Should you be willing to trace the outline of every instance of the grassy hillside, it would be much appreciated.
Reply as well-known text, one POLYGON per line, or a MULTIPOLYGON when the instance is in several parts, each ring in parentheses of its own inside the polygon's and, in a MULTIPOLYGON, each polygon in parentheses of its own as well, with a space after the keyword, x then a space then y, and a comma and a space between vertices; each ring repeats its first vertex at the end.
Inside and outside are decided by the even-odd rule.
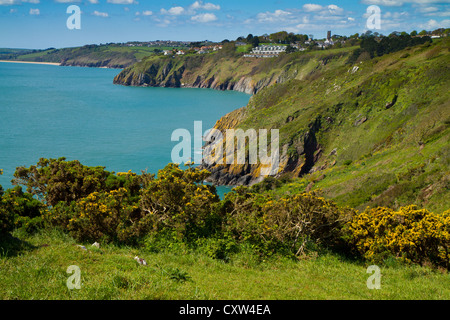
POLYGON ((395 262, 382 267, 381 290, 368 290, 366 283, 368 278, 367 265, 347 260, 333 254, 324 254, 312 259, 297 261, 280 258, 271 258, 263 261, 249 250, 235 255, 226 263, 221 260, 212 259, 202 252, 174 246, 158 253, 139 248, 100 244, 100 248, 93 247, 90 243, 80 243, 56 230, 28 236, 15 232, 16 238, 4 239, 0 259, 0 300, 58 299, 104 300, 138 300, 142 299, 159 300, 280 300, 324 300, 328 299, 345 300, 397 299, 416 300, 450 300, 450 281, 447 273, 415 265, 402 265, 395 262), (70 265, 79 266, 81 273, 81 289, 68 290, 66 283, 71 274, 65 272, 70 265), (135 255, 147 260, 148 266, 139 265, 134 259, 135 255), (84 244, 86 251, 78 246, 84 244))
POLYGON ((0 190, 0 296, 4 299, 391 299, 449 299, 450 241, 450 170, 449 41, 448 37, 373 58, 352 48, 286 54, 274 59, 245 59, 231 47, 209 55, 189 55, 182 57, 150 57, 122 71, 114 81, 123 85, 209 87, 224 90, 241 90, 255 93, 247 106, 231 112, 217 122, 216 129, 230 129, 280 129, 281 172, 275 177, 259 180, 260 164, 195 166, 183 169, 176 164, 169 164, 157 174, 116 173, 64 159, 41 159, 36 166, 18 167, 14 175, 15 189, 0 190), (242 178, 253 186, 235 188, 220 200, 214 186, 203 183, 208 178, 217 183, 235 184, 242 178), (367 267, 374 264, 381 268, 381 290, 367 288, 367 267), (77 265, 81 272, 81 289, 69 290, 67 267, 77 265), (147 260, 146 267, 134 260, 136 256, 147 260))
MULTIPOLYGON (((137 62, 144 58, 154 54, 155 47, 138 46, 132 47, 110 44, 108 45, 88 45, 81 47, 55 49, 53 48, 45 50, 2 49, 0 49, 0 60, 9 60, 60 63, 71 66, 105 67, 116 68, 124 68, 137 62)), ((158 47, 159 50, 166 49, 163 47, 158 47)))
MULTIPOLYGON (((194 87, 241 91, 254 94, 248 105, 225 116, 217 122, 216 128, 224 132, 229 128, 256 129, 280 129, 280 173, 276 176, 295 179, 278 190, 282 194, 321 189, 327 197, 334 199, 340 204, 362 209, 369 205, 390 206, 394 208, 410 204, 416 204, 432 210, 443 211, 449 207, 449 146, 450 102, 449 38, 405 48, 396 52, 372 58, 369 53, 361 54, 359 47, 291 53, 268 59, 245 58, 230 44, 214 54, 173 57, 150 57, 125 69, 114 79, 114 83, 139 86, 194 87)), ((213 173, 209 180, 217 184, 235 185, 261 182, 260 166, 236 165, 204 166, 213 173)))
POLYGON ((348 57, 356 47, 303 53, 283 54, 279 58, 269 59, 245 58, 232 43, 224 46, 223 50, 205 55, 167 56, 163 57, 157 56, 146 58, 141 62, 124 69, 113 81, 117 84, 140 86, 185 87, 194 87, 241 91, 253 94, 268 86, 286 81, 293 78, 301 79, 321 62, 331 57, 344 60, 344 57, 348 57), (298 73, 297 65, 307 65, 302 73, 298 73))
MULTIPOLYGON (((340 204, 362 209, 369 205, 391 206, 395 208, 408 204, 416 204, 439 212, 449 208, 450 151, 448 142, 450 138, 450 95, 448 90, 450 83, 450 64, 449 43, 447 39, 428 44, 413 47, 394 53, 352 64, 347 63, 347 56, 329 53, 309 59, 298 60, 286 67, 298 76, 281 83, 277 83, 262 90, 252 98, 248 106, 231 113, 218 121, 215 127, 223 131, 228 128, 257 129, 280 129, 281 176, 294 179, 275 191, 281 194, 321 189, 326 197, 334 199, 340 204)), ((244 166, 232 165, 227 167, 227 173, 216 178, 222 182, 236 182, 236 177, 245 175, 256 177, 259 166, 244 166)), ((211 171, 216 172, 224 166, 210 167, 211 171)))

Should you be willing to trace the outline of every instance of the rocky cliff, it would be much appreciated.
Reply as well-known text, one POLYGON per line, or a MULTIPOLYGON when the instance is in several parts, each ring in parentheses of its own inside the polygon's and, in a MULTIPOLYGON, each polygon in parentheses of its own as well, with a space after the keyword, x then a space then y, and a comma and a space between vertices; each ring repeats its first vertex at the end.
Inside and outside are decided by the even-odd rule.
MULTIPOLYGON (((223 134, 224 150, 230 140, 225 133, 227 129, 258 130, 279 130, 279 170, 272 176, 285 179, 298 179, 287 189, 296 192, 320 188, 328 196, 343 204, 361 208, 371 203, 378 205, 389 205, 395 200, 399 204, 423 203, 438 206, 441 197, 448 194, 448 164, 449 158, 448 141, 450 133, 449 65, 448 42, 438 42, 413 47, 394 53, 352 64, 347 62, 354 49, 350 48, 284 55, 276 59, 249 59, 225 56, 166 57, 150 58, 126 69, 115 78, 114 83, 127 85, 212 88, 220 90, 236 90, 253 94, 248 105, 223 116, 214 127, 223 134)), ((219 185, 252 185, 263 180, 263 164, 216 162, 207 161, 201 166, 212 172, 209 181, 219 185)), ((250 147, 244 146, 247 155, 250 147)), ((205 146, 212 147, 212 141, 205 146)))
MULTIPOLYGON (((129 86, 176 87, 203 88, 210 88, 220 90, 233 90, 250 94, 255 94, 267 87, 277 83, 283 83, 291 79, 301 79, 309 75, 314 69, 323 67, 331 59, 336 58, 336 56, 324 54, 312 55, 283 55, 278 58, 263 59, 245 58, 240 55, 224 50, 224 52, 218 52, 214 54, 179 56, 152 56, 125 69, 115 77, 114 83, 129 86)), ((347 53, 337 53, 339 57, 347 53)))
MULTIPOLYGON (((225 133, 227 129, 237 129, 244 119, 248 118, 248 111, 255 108, 260 108, 261 97, 269 97, 269 101, 277 98, 280 93, 269 91, 266 95, 262 94, 265 88, 287 84, 291 81, 308 81, 316 76, 334 64, 342 65, 347 58, 348 51, 338 51, 334 53, 317 52, 309 55, 300 54, 294 55, 284 55, 274 59, 251 59, 240 56, 228 55, 224 56, 214 55, 180 57, 176 56, 166 57, 150 57, 136 64, 125 69, 115 77, 114 83, 129 86, 171 87, 210 88, 220 90, 233 90, 253 94, 255 98, 251 100, 248 106, 234 111, 224 116, 216 124, 214 128, 224 133, 224 142, 227 139, 225 133)), ((320 120, 312 120, 309 129, 303 131, 292 141, 284 141, 280 148, 279 171, 276 176, 289 172, 299 175, 307 173, 314 165, 319 147, 315 135, 321 124, 320 120)), ((251 185, 261 181, 265 178, 260 174, 265 166, 258 162, 258 164, 223 164, 201 165, 212 173, 208 180, 218 185, 251 185)), ((299 115, 294 115, 285 121, 292 121, 299 115)))

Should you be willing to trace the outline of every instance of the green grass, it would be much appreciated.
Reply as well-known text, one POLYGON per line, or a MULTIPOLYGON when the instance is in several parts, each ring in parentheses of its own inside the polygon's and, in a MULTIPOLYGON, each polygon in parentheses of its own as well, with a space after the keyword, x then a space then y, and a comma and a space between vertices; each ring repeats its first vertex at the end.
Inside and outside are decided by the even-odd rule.
MULTIPOLYGON (((367 206, 384 206, 397 207, 413 204, 438 212, 449 209, 449 195, 448 180, 450 156, 448 145, 450 134, 449 120, 450 115, 448 87, 449 83, 448 65, 449 61, 448 46, 440 42, 429 45, 423 45, 373 59, 357 65, 359 69, 352 74, 353 65, 346 64, 347 57, 339 55, 340 49, 313 53, 315 58, 295 63, 290 69, 297 69, 297 78, 268 87, 255 95, 244 110, 245 116, 236 126, 244 129, 253 128, 278 128, 280 132, 280 150, 287 145, 289 156, 303 149, 303 138, 313 122, 320 117, 321 127, 315 134, 321 154, 314 167, 317 171, 299 178, 275 191, 281 195, 305 191, 310 183, 313 190, 321 189, 326 197, 342 205, 347 205, 362 210, 367 206), (317 55, 327 55, 326 63, 321 63, 317 55), (397 102, 390 108, 385 108, 386 104, 393 101, 395 96, 397 102), (359 124, 354 123, 364 117, 366 121, 359 124), (403 176, 411 170, 416 173, 403 176), (336 148, 337 154, 331 155, 336 148)), ((303 158, 300 154, 300 165, 303 158)))
POLYGON ((191 300, 220 300, 233 299, 270 300, 281 299, 286 300, 359 299, 421 299, 450 299, 450 278, 447 272, 414 265, 404 265, 393 262, 381 267, 381 290, 368 290, 366 283, 368 278, 367 265, 344 259, 332 253, 326 253, 313 258, 296 261, 275 257, 262 261, 247 250, 232 256, 228 262, 212 259, 201 253, 180 248, 158 253, 152 253, 142 249, 101 244, 99 249, 85 243, 86 250, 81 249, 73 239, 60 232, 54 230, 41 232, 32 236, 15 233, 15 240, 0 241, 0 299, 6 300, 13 299, 63 299, 106 300, 115 299, 138 300, 142 299, 191 300), (81 273, 81 289, 68 289, 66 283, 70 275, 65 271, 71 265, 79 266, 81 273), (136 255, 147 260, 148 266, 141 266, 133 259, 136 255))

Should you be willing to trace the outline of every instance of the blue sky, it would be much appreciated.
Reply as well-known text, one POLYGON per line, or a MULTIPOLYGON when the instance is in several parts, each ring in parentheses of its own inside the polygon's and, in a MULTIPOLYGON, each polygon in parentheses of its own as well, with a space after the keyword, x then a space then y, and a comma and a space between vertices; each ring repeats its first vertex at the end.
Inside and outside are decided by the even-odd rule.
POLYGON ((43 48, 54 47, 58 48, 101 43, 158 40, 180 40, 187 41, 235 39, 240 36, 246 36, 250 33, 257 35, 285 30, 291 32, 306 34, 313 34, 315 38, 325 38, 327 30, 332 30, 333 34, 348 35, 365 32, 368 17, 367 8, 374 4, 381 9, 381 30, 375 30, 386 35, 393 31, 432 30, 442 27, 446 28, 450 27, 450 0, 305 0, 203 0, 80 0, 76 1, 62 0, 0 0, 0 47, 21 48, 43 48), (81 8, 81 29, 68 30, 66 22, 70 15, 66 13, 67 7, 73 4, 81 8))

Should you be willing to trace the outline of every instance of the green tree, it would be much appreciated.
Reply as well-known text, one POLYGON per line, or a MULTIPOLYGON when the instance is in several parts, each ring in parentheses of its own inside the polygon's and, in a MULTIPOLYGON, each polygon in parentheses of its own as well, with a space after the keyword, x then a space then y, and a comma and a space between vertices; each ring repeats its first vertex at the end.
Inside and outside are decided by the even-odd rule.
MULTIPOLYGON (((3 188, 0 184, 0 198, 2 196, 3 192, 3 188)), ((0 169, 0 175, 4 174, 3 173, 3 169, 0 169)))
POLYGON ((296 49, 290 45, 289 45, 286 47, 286 51, 285 51, 287 54, 292 53, 296 51, 296 49))
POLYGON ((415 30, 413 31, 409 34, 413 37, 417 36, 418 32, 415 30))
POLYGON ((53 159, 47 159, 41 158, 36 166, 24 167, 18 167, 14 175, 13 185, 23 185, 27 187, 27 192, 37 196, 41 199, 45 200, 48 205, 53 206, 61 201, 68 202, 75 201, 85 197, 95 191, 112 190, 120 188, 125 183, 124 179, 106 171, 104 167, 88 167, 83 165, 77 160, 67 162, 65 158, 53 159))
POLYGON ((260 41, 258 37, 254 37, 251 42, 252 46, 254 47, 258 47, 260 43, 260 41))
POLYGON ((167 231, 174 231, 182 239, 193 237, 199 237, 214 233, 215 228, 219 226, 218 218, 214 213, 214 205, 220 201, 214 186, 201 184, 211 174, 207 171, 190 167, 183 171, 177 164, 170 164, 158 172, 157 179, 150 182, 146 188, 142 190, 140 204, 141 210, 147 214, 152 221, 153 229, 156 233, 167 231))
POLYGON ((288 37, 288 33, 286 31, 282 31, 280 32, 274 33, 270 35, 270 38, 273 42, 278 43, 285 43, 287 41, 288 37))

